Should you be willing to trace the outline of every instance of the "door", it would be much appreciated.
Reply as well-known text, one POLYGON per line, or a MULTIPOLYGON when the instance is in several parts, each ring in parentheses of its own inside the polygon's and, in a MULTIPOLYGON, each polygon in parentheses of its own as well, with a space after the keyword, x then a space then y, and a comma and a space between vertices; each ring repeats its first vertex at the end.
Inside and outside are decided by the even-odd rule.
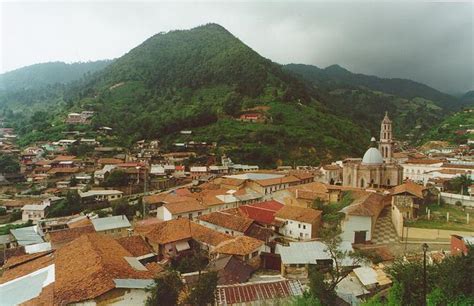
POLYGON ((366 241, 366 237, 367 231, 355 231, 354 234, 354 243, 356 244, 365 243, 366 241))

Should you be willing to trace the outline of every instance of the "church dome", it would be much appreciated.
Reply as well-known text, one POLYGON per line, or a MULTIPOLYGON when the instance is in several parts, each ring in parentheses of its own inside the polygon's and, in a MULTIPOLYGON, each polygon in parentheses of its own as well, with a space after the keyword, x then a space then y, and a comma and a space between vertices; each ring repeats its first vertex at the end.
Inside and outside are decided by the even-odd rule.
POLYGON ((380 151, 376 148, 374 147, 370 147, 365 153, 362 160, 362 164, 367 165, 378 165, 383 164, 383 158, 380 151))

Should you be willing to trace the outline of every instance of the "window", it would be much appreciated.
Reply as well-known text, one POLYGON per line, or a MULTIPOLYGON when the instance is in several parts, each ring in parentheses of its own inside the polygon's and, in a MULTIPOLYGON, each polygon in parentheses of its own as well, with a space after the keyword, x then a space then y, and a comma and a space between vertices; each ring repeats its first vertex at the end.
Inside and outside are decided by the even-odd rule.
POLYGON ((301 228, 301 224, 298 224, 298 228, 301 228))
POLYGON ((303 229, 306 229, 306 225, 303 225, 303 229))
POLYGON ((303 233, 301 231, 300 233, 300 237, 302 238, 303 237, 303 233))
POLYGON ((258 251, 256 251, 252 253, 252 257, 254 257, 258 256, 258 251))

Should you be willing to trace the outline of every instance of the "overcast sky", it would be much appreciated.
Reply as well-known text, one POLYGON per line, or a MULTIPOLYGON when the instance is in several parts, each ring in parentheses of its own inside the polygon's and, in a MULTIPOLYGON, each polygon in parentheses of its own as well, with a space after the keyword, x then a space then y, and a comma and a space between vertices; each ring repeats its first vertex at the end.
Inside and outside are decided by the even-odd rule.
POLYGON ((354 72, 390 77, 409 78, 448 92, 463 92, 474 88, 474 4, 468 3, 387 2, 382 3, 366 2, 262 2, 202 2, 133 2, 129 1, 79 2, 45 1, 36 3, 15 1, 1 3, 0 73, 35 63, 54 61, 76 62, 119 57, 157 32, 189 28, 211 22, 219 23, 263 56, 279 63, 303 63, 325 67, 332 64, 338 64, 354 72))

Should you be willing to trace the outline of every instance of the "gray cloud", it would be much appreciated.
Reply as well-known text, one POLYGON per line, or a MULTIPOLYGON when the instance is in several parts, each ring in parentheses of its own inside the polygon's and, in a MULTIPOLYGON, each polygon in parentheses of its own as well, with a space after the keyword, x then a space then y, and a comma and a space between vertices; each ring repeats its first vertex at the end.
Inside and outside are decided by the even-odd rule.
POLYGON ((1 4, 0 73, 35 63, 58 60, 69 62, 93 60, 118 57, 157 32, 193 27, 204 23, 215 22, 221 24, 260 54, 279 63, 305 63, 323 67, 336 63, 352 71, 380 76, 409 78, 448 92, 462 92, 474 88, 474 16, 474 5, 469 3, 383 2, 326 2, 258 2, 254 3, 246 2, 177 2, 57 2, 5 2, 1 4))

